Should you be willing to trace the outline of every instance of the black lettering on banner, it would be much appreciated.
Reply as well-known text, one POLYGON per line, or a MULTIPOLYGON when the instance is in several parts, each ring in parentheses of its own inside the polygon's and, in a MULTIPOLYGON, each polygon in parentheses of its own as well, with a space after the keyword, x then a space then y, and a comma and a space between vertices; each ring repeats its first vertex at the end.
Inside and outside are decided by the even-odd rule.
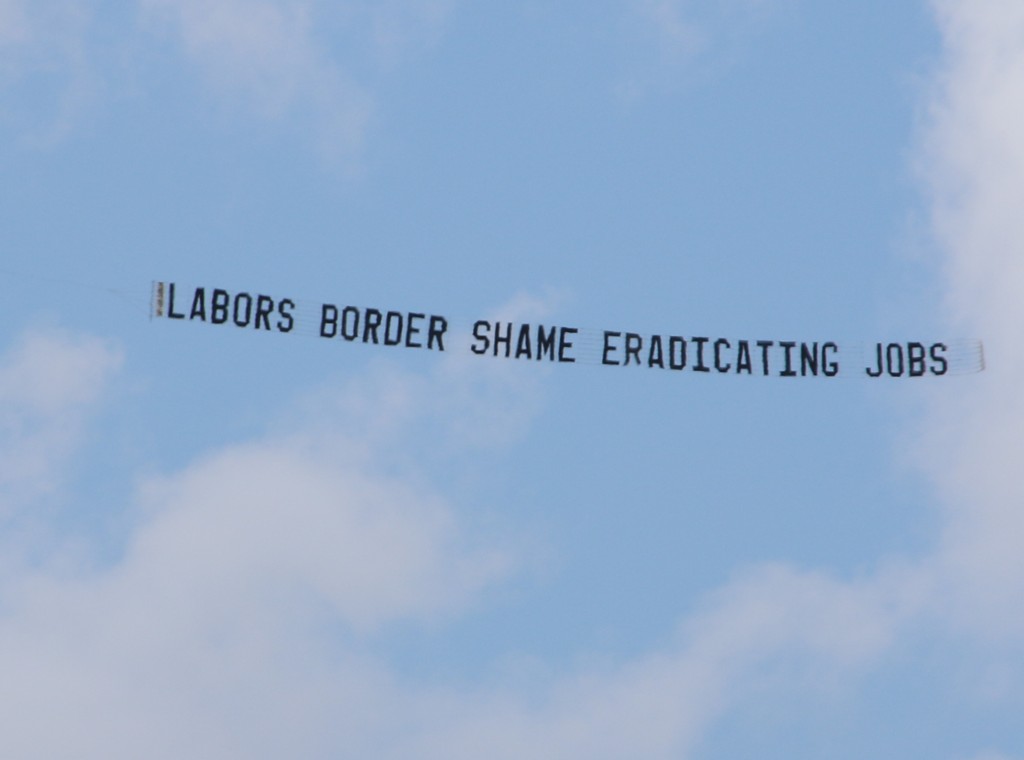
POLYGON ((577 328, 562 327, 559 331, 558 361, 564 363, 575 363, 575 358, 567 355, 565 353, 573 347, 573 343, 569 338, 579 332, 577 328))
POLYGON ((825 354, 830 350, 833 352, 838 352, 838 346, 833 342, 827 342, 822 345, 821 354, 821 360, 823 367, 822 371, 825 376, 832 377, 838 375, 839 367, 837 360, 829 360, 825 354))
POLYGON ((731 345, 728 340, 721 338, 714 342, 714 362, 716 370, 721 373, 726 373, 730 371, 731 365, 727 363, 722 365, 721 356, 722 347, 728 349, 731 345))
POLYGON ((347 341, 353 341, 357 339, 359 334, 360 320, 360 311, 356 308, 351 306, 347 306, 342 309, 340 333, 343 338, 347 341))
POLYGON ((444 351, 443 337, 448 327, 447 321, 443 316, 431 315, 428 330, 428 350, 433 348, 436 340, 438 351, 444 351))
MULTIPOLYGON (((838 342, 817 342, 759 340, 755 341, 605 330, 586 332, 584 362, 596 362, 596 335, 602 334, 600 363, 607 366, 631 366, 701 372, 753 374, 752 344, 759 348, 762 376, 838 377, 843 359, 838 342), (687 340, 696 345, 695 359, 688 364, 687 340), (781 349, 773 363, 772 353, 777 345, 781 349)), ((288 333, 296 327, 295 300, 246 291, 232 292, 221 288, 180 286, 174 282, 153 281, 149 317, 232 324, 240 328, 288 333)), ((318 337, 444 351, 444 338, 449 326, 446 317, 428 314, 321 303, 318 337)), ((541 361, 577 362, 573 352, 579 329, 555 325, 479 320, 473 323, 470 351, 478 355, 541 361)), ((906 342, 877 342, 865 352, 872 354, 863 371, 868 378, 913 378, 984 369, 981 343, 964 344, 963 352, 974 350, 974 357, 956 353, 956 364, 950 359, 949 345, 942 343, 906 342)), ((312 332, 303 322, 303 332, 312 332)))
POLYGON ((198 318, 202 321, 206 321, 207 317, 206 312, 205 289, 199 286, 195 291, 191 307, 189 319, 192 320, 198 318))
POLYGON ((606 365, 615 366, 620 365, 619 361, 609 358, 612 352, 616 351, 617 347, 612 345, 609 339, 613 337, 617 338, 621 336, 621 332, 604 330, 604 335, 602 357, 602 364, 606 365))
POLYGON ((643 342, 641 336, 635 333, 627 332, 625 335, 625 348, 624 346, 625 357, 624 366, 629 366, 631 356, 635 359, 637 365, 641 364, 639 353, 642 347, 643 342))
POLYGON ((295 302, 288 298, 285 298, 278 302, 278 312, 281 318, 277 323, 278 330, 283 333, 288 333, 294 328, 294 319, 291 312, 295 307, 295 302))
POLYGON ((946 343, 936 343, 931 345, 930 350, 930 356, 933 362, 941 368, 939 369, 933 366, 929 369, 933 375, 940 376, 946 374, 948 367, 948 363, 944 355, 947 349, 946 343))
POLYGON ((766 376, 769 374, 769 358, 768 349, 774 345, 774 341, 767 341, 760 340, 755 343, 762 350, 762 359, 763 375, 766 376))
POLYGON ((373 344, 379 344, 378 335, 377 331, 383 320, 383 314, 377 309, 373 308, 369 308, 365 310, 362 342, 365 343, 369 342, 371 335, 373 344))
POLYGON ((807 343, 801 343, 801 349, 800 353, 801 361, 801 376, 806 376, 809 374, 813 376, 817 376, 819 367, 819 358, 818 343, 814 342, 809 350, 807 343))
POLYGON ((228 308, 230 301, 230 296, 224 289, 214 289, 211 305, 211 316, 210 321, 214 324, 222 324, 226 322, 228 318, 228 308))
POLYGON ((337 307, 331 304, 322 304, 321 311, 321 318, 319 336, 325 338, 333 338, 337 333, 337 328, 338 312, 337 307), (328 326, 330 329, 328 333, 328 326))
POLYGON ((874 378, 881 376, 884 370, 883 365, 883 357, 882 344, 877 342, 876 347, 876 365, 873 371, 871 367, 864 368, 867 375, 874 378))
POLYGON ((253 304, 252 297, 247 293, 242 292, 236 295, 234 299, 232 316, 235 326, 244 328, 248 326, 252 317, 252 308, 253 304), (245 307, 241 317, 239 307, 240 303, 244 303, 245 307))
POLYGON ((682 370, 685 368, 687 359, 686 350, 686 340, 680 336, 670 336, 669 341, 669 365, 671 370, 682 370))
POLYGON ((272 312, 274 308, 274 300, 268 296, 261 294, 257 296, 255 320, 254 326, 256 330, 261 329, 261 323, 264 329, 270 332, 269 316, 272 312))
POLYGON ((792 351, 795 347, 797 343, 790 341, 780 341, 779 344, 784 350, 784 369, 780 372, 780 376, 790 377, 794 377, 798 374, 792 369, 792 351))
POLYGON ((391 346, 400 345, 402 337, 404 320, 401 313, 393 311, 388 311, 385 318, 384 344, 391 346))
POLYGON ((888 374, 893 377, 901 377, 904 373, 904 357, 902 345, 895 343, 889 343, 886 349, 886 357, 888 374), (895 363, 893 358, 894 354, 894 349, 896 358, 895 363))
POLYGON ((736 374, 743 372, 747 374, 752 374, 752 361, 750 351, 749 342, 741 339, 738 343, 738 348, 736 366, 736 374))
POLYGON ((496 358, 499 353, 499 346, 504 346, 504 357, 509 358, 511 354, 512 323, 507 323, 505 333, 502 334, 501 321, 495 321, 493 329, 494 334, 493 341, 493 354, 496 358))
POLYGON ((920 377, 924 375, 926 370, 925 365, 926 351, 924 345, 918 342, 909 342, 907 345, 907 363, 909 376, 914 377, 920 377))
POLYGON ((553 325, 546 334, 543 326, 539 325, 537 331, 537 348, 536 359, 539 361, 546 356, 551 361, 555 361, 556 329, 553 325))
POLYGON ((414 341, 414 337, 420 333, 420 328, 416 325, 419 321, 424 319, 425 315, 421 313, 408 313, 407 326, 405 342, 405 346, 409 348, 422 348, 422 342, 414 341))
POLYGON ((478 355, 482 355, 487 352, 490 342, 487 334, 490 329, 490 324, 485 320, 479 320, 474 324, 473 331, 473 335, 476 340, 471 346, 471 351, 478 355))
POLYGON ((175 287, 175 283, 168 283, 168 305, 167 314, 168 318, 177 319, 183 319, 185 314, 179 313, 175 313, 174 309, 175 287))
POLYGON ((710 372, 710 368, 704 364, 704 346, 710 339, 707 337, 694 337, 690 340, 697 345, 697 362, 693 369, 694 371, 701 372, 710 372))
POLYGON ((650 345, 648 355, 648 360, 647 364, 649 368, 658 367, 664 370, 662 339, 660 335, 652 335, 650 341, 650 345))
POLYGON ((518 359, 524 356, 528 359, 532 359, 532 349, 529 330, 530 326, 527 322, 521 325, 516 345, 515 358, 518 359))

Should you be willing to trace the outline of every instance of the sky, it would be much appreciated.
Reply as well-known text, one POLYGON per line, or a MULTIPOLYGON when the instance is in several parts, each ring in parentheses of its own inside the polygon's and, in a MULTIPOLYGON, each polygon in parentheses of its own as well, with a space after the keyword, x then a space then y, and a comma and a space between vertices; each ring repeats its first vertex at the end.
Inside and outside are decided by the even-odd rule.
POLYGON ((118 2, 0 0, 0 756, 24 758, 899 758, 1024 759, 1024 487, 1020 483, 1024 304, 1024 5, 1010 0, 863 1, 733 0, 470 3, 457 0, 133 0, 118 2), (479 357, 467 350, 468 328, 479 318, 653 334, 853 343, 984 340, 985 371, 918 378, 744 376, 479 357), (153 280, 324 303, 443 315, 452 322, 447 350, 414 350, 149 316, 153 280))

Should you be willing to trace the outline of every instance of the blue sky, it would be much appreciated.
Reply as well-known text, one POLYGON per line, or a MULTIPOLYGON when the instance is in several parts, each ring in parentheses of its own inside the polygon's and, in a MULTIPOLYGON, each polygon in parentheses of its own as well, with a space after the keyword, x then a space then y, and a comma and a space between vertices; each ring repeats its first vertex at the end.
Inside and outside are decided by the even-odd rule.
POLYGON ((1024 640, 1020 444, 1021 217, 1017 210, 1024 173, 1024 8, 995 0, 841 4, 785 0, 659 0, 597 3, 331 2, 324 0, 137 0, 126 3, 0 0, 0 219, 3 223, 0 394, 0 755, 16 757, 851 757, 1013 760, 1024 757, 1024 640), (478 359, 464 350, 399 350, 148 318, 151 280, 448 316, 459 330, 484 317, 647 333, 828 341, 985 340, 986 372, 897 381, 758 378, 478 359))

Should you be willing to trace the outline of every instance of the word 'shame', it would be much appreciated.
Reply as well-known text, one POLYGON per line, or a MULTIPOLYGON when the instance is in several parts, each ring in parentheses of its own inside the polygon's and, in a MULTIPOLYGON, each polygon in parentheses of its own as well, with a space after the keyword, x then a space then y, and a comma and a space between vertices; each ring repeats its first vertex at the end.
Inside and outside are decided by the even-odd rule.
POLYGON ((151 317, 180 321, 201 322, 257 331, 304 334, 346 344, 356 343, 432 351, 467 350, 477 356, 563 364, 579 363, 613 367, 640 367, 670 371, 780 377, 932 377, 981 371, 985 367, 981 341, 911 341, 845 345, 836 341, 754 340, 668 333, 648 333, 481 319, 468 323, 468 329, 452 330, 453 322, 439 314, 324 303, 312 304, 292 298, 206 287, 184 287, 172 282, 153 282, 151 317))

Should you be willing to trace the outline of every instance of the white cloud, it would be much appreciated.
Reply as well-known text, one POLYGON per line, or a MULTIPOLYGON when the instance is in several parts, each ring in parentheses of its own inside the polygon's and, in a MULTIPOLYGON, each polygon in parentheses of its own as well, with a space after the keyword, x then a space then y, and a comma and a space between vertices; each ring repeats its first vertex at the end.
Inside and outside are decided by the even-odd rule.
POLYGON ((544 757, 549 758, 675 758, 691 756, 714 721, 751 691, 764 675, 782 667, 788 677, 812 689, 835 680, 869 662, 887 647, 901 621, 904 601, 892 590, 904 588, 902 579, 884 583, 847 583, 777 565, 753 569, 708 599, 703 610, 685 620, 672 644, 617 665, 589 666, 574 674, 553 676, 538 695, 499 691, 451 700, 437 709, 430 724, 396 755, 432 758, 478 758, 482 746, 494 758, 544 757))
MULTIPOLYGON (((704 611, 686 622, 672 645, 618 665, 551 675, 535 690, 452 691, 406 682, 388 663, 372 654, 377 633, 389 625, 437 625, 473 604, 487 586, 507 574, 510 555, 502 548, 475 548, 452 508, 420 482, 382 471, 377 453, 392 450, 398 436, 340 438, 314 426, 211 452, 179 472, 144 483, 123 557, 104 567, 49 562, 30 570, 4 557, 0 567, 0 668, 6 675, 0 706, 9 726, 0 736, 0 755, 23 757, 239 756, 275 757, 301 746, 312 756, 477 757, 485 745, 491 757, 679 756, 764 664, 796 648, 840 667, 869 658, 892 636, 891 602, 870 585, 847 584, 778 566, 751 572, 709 599, 704 611), (62 730, 53 731, 50 716, 57 716, 62 730)), ((6 406, 31 412, 7 442, 11 447, 47 428, 47 420, 80 414, 97 399, 117 355, 93 340, 28 338, 8 361, 0 385, 6 406)), ((462 399, 488 390, 490 362, 444 368, 439 385, 465 372, 462 399)), ((394 378, 390 394, 412 399, 409 408, 430 414, 433 388, 394 378)), ((47 461, 67 454, 68 440, 41 433, 39 448, 47 461)), ((399 434, 417 414, 406 409, 382 424, 399 434)), ((534 393, 504 379, 503 398, 534 393)))
POLYGON ((456 523, 449 507, 422 489, 365 475, 366 460, 344 445, 314 437, 242 445, 219 453, 167 481, 148 484, 147 511, 154 516, 137 532, 121 571, 131 577, 141 595, 149 587, 190 605, 209 595, 246 602, 250 595, 262 596, 265 592, 318 599, 354 630, 370 630, 390 620, 429 617, 463 602, 502 571, 504 560, 499 553, 469 554, 458 545, 456 523))
MULTIPOLYGON (((45 561, 23 564, 10 546, 0 549, 0 711, 6 715, 0 755, 15 757, 196 757, 366 756, 388 744, 391 730, 412 725, 425 697, 397 681, 388 667, 371 653, 378 633, 391 626, 436 626, 475 603, 482 590, 508 573, 510 556, 506 548, 476 548, 450 505, 415 478, 407 481, 381 463, 381 447, 389 453, 389 436, 352 440, 326 432, 328 425, 285 432, 211 452, 176 474, 146 480, 128 519, 133 523, 121 558, 100 567, 62 559, 63 544, 50 544, 45 561)), ((10 510, 29 505, 32 487, 47 487, 75 441, 76 422, 96 402, 118 361, 116 351, 93 339, 47 334, 26 337, 0 369, 3 453, 20 488, 7 499, 10 510), (26 443, 40 466, 24 468, 26 443)), ((431 393, 415 384, 405 394, 431 393)))
POLYGON ((351 2, 330 3, 289 0, 224 0, 214 3, 197 0, 140 0, 146 18, 166 24, 181 42, 185 55, 220 94, 232 99, 238 96, 264 118, 279 120, 288 116, 299 122, 312 122, 319 147, 330 156, 350 156, 360 148, 374 108, 372 89, 381 68, 393 66, 423 39, 436 36, 451 4, 437 0, 367 5, 351 2), (321 29, 329 29, 347 42, 343 50, 329 44, 321 29))
POLYGON ((22 143, 34 147, 49 146, 65 137, 95 100, 100 84, 85 43, 86 31, 94 19, 89 6, 69 0, 35 3, 24 0, 0 0, 0 89, 5 107, 3 121, 14 127, 22 143))
POLYGON ((228 113, 242 112, 260 119, 302 126, 324 155, 351 159, 359 152, 374 110, 374 93, 385 75, 438 38, 454 2, 450 0, 368 3, 359 1, 295 0, 137 0, 138 19, 70 0, 0 0, 0 89, 6 102, 4 118, 30 146, 48 146, 66 137, 103 92, 122 90, 127 78, 143 88, 152 62, 143 60, 159 36, 170 36, 183 55, 169 59, 176 68, 184 61, 195 69, 228 113))
POLYGON ((1024 373, 1024 349, 1019 336, 1024 317, 1024 254, 1024 217, 1020 213, 1020 199, 1024 190, 1024 9, 1016 3, 985 0, 970 3, 935 2, 947 54, 931 107, 922 165, 932 194, 934 227, 945 258, 950 307, 960 329, 971 331, 985 339, 988 367, 983 374, 935 403, 928 455, 948 513, 939 564, 950 603, 947 611, 959 623, 982 633, 1019 639, 1024 632, 1024 611, 1017 602, 1024 593, 1024 484, 1018 473, 1024 450, 1024 396, 1020 392, 1020 379, 1024 373))
POLYGON ((106 342, 54 331, 31 333, 23 337, 0 368, 0 517, 8 517, 20 506, 29 505, 36 496, 53 491, 59 484, 62 467, 81 435, 85 416, 97 399, 107 380, 120 363, 120 353, 106 342))
POLYGON ((228 0, 212 3, 199 0, 141 0, 143 8, 151 18, 166 21, 180 39, 186 55, 218 90, 229 95, 238 93, 264 117, 277 118, 295 111, 310 115, 317 122, 322 146, 333 153, 347 153, 359 148, 370 112, 370 98, 340 66, 334 64, 314 36, 309 3, 228 0))

